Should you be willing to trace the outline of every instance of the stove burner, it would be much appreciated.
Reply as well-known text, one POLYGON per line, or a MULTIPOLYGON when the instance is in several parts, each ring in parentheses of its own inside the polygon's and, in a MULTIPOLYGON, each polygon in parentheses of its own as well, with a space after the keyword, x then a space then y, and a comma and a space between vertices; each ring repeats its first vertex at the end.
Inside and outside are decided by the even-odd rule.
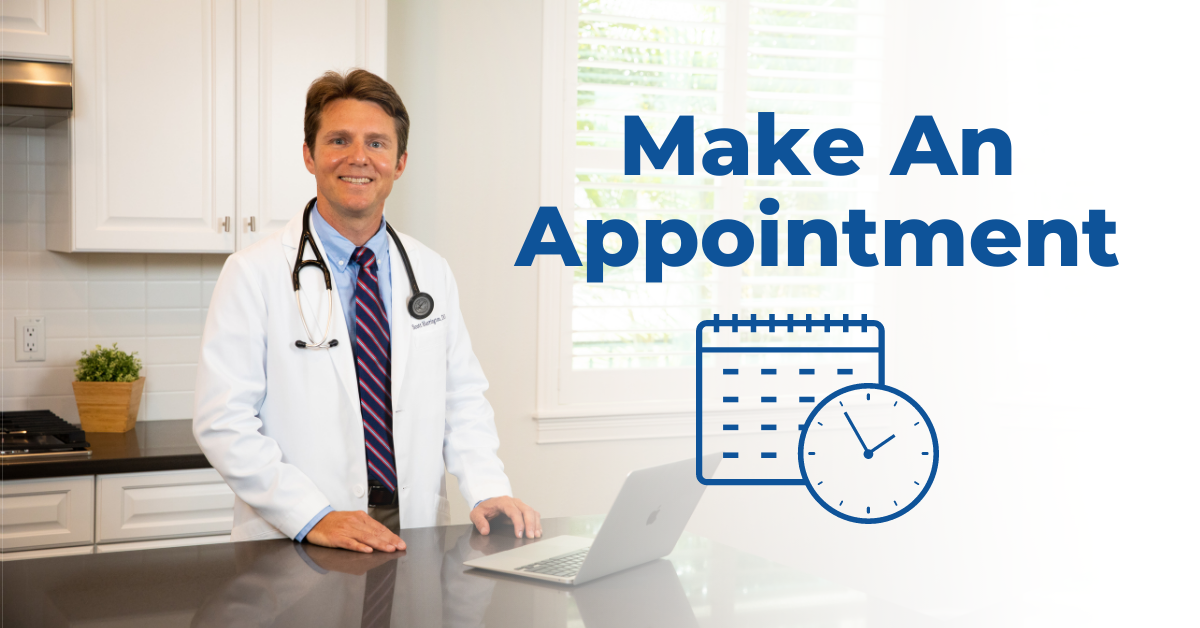
POLYGON ((34 411, 0 412, 0 457, 12 455, 57 454, 80 451, 84 451, 89 445, 85 440, 85 432, 78 426, 69 423, 47 410, 34 411))

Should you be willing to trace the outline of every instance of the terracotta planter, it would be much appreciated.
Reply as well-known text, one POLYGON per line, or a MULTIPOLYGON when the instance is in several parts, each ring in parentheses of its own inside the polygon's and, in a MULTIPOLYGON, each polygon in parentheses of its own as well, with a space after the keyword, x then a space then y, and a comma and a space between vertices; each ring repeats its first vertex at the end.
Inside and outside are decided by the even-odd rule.
POLYGON ((126 432, 134 428, 136 422, 145 381, 145 376, 131 382, 73 382, 74 392, 83 430, 87 432, 126 432))

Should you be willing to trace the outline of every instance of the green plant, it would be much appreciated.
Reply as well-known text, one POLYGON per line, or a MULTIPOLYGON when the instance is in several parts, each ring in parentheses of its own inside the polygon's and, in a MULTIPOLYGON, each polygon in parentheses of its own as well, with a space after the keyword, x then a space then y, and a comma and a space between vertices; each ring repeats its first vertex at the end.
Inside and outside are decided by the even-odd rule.
POLYGON ((115 341, 112 348, 104 348, 99 345, 92 351, 83 351, 74 373, 77 381, 86 382, 132 382, 138 379, 142 364, 136 356, 136 351, 131 354, 119 350, 115 341))

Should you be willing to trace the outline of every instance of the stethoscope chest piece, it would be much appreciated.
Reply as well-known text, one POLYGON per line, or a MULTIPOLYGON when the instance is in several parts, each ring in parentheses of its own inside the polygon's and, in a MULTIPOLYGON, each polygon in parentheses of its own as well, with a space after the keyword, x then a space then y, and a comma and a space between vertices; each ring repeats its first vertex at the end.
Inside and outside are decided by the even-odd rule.
POLYGON ((419 292, 411 297, 408 303, 408 311, 413 318, 420 320, 427 318, 433 310, 434 305, 432 297, 425 292, 419 292))

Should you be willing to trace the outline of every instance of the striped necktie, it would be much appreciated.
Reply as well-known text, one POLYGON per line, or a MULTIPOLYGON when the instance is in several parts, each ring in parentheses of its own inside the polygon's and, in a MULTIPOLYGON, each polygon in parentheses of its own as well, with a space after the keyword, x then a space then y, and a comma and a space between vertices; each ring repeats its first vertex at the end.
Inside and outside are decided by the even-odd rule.
POLYGON ((373 252, 365 247, 356 247, 351 259, 360 266, 354 295, 356 324, 355 343, 355 358, 364 427, 368 476, 379 481, 389 490, 396 491, 396 471, 394 465, 390 368, 390 329, 385 309, 382 305, 378 282, 376 258, 373 252))

